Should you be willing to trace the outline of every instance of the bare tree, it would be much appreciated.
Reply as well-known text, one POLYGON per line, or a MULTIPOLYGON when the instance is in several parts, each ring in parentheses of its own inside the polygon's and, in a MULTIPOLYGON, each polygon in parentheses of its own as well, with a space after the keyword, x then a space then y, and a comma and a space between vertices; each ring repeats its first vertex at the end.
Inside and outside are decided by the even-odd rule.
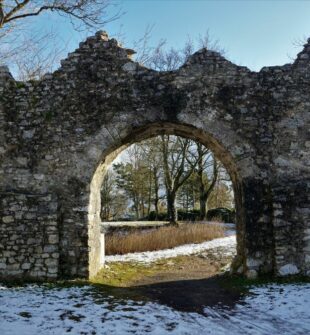
POLYGON ((136 219, 144 218, 146 214, 149 214, 151 205, 152 181, 152 172, 150 168, 149 160, 145 158, 144 153, 140 145, 134 144, 126 150, 127 157, 122 160, 122 162, 113 164, 113 168, 116 174, 116 183, 119 190, 124 190, 131 204, 135 214, 136 219))
POLYGON ((117 190, 116 183, 116 178, 115 174, 112 170, 108 170, 103 180, 101 188, 101 219, 104 221, 114 220, 124 215, 126 211, 128 204, 127 200, 125 195, 117 190))
POLYGON ((217 161, 217 178, 216 183, 213 190, 210 195, 207 201, 207 207, 211 208, 224 207, 230 208, 234 207, 233 200, 233 191, 232 182, 230 177, 227 171, 221 162, 217 161))
POLYGON ((226 51, 222 48, 219 41, 212 38, 208 30, 203 35, 199 35, 198 39, 194 39, 188 36, 183 48, 179 49, 172 47, 167 49, 167 41, 164 39, 160 39, 156 46, 151 46, 150 42, 153 26, 148 25, 146 29, 144 35, 138 40, 134 42, 133 47, 137 51, 136 60, 140 63, 153 69, 159 71, 172 71, 177 69, 185 63, 190 56, 194 53, 195 49, 199 49, 204 48, 218 52, 223 55, 226 51))
POLYGON ((218 174, 219 164, 209 149, 205 147, 200 143, 196 141, 197 153, 197 179, 199 186, 199 192, 200 214, 200 220, 205 220, 207 212, 206 209, 207 202, 216 184, 218 178, 218 174), (207 171, 212 167, 211 178, 209 177, 207 171))
POLYGON ((17 71, 17 79, 22 81, 33 80, 37 80, 41 78, 48 72, 52 72, 56 64, 60 62, 64 52, 66 49, 66 45, 61 45, 56 43, 55 33, 51 32, 43 35, 39 38, 30 39, 25 41, 25 51, 27 52, 22 53, 22 57, 18 54, 13 57, 17 71), (49 47, 50 42, 54 42, 50 47, 49 47))
POLYGON ((126 196, 130 207, 129 212, 135 211, 135 219, 150 217, 150 211, 155 210, 155 220, 159 218, 161 204, 160 199, 166 199, 165 205, 170 222, 175 223, 177 219, 177 208, 188 211, 190 207, 193 211, 193 215, 198 218, 196 210, 199 209, 200 213, 199 218, 203 221, 206 217, 208 207, 220 204, 227 204, 227 208, 231 206, 232 193, 230 189, 230 180, 225 169, 215 158, 210 150, 196 141, 175 136, 162 135, 134 144, 125 151, 120 163, 113 165, 117 190, 126 196))
POLYGON ((66 49, 66 44, 53 28, 49 27, 49 31, 35 28, 33 24, 34 18, 49 12, 53 16, 59 16, 63 17, 70 22, 75 30, 94 29, 101 27, 105 24, 120 17, 121 13, 118 9, 111 15, 109 10, 114 4, 112 0, 4 0, 0 0, 0 63, 6 63, 18 73, 18 79, 38 79, 45 73, 54 69, 55 65, 63 56, 66 49))
POLYGON ((226 52, 225 48, 222 47, 219 40, 212 37, 209 31, 207 29, 203 35, 199 35, 198 40, 198 47, 201 48, 205 48, 209 50, 215 51, 221 54, 222 55, 224 55, 226 52))
POLYGON ((107 19, 107 10, 111 3, 109 0, 0 0, 0 29, 4 28, 8 29, 12 28, 17 21, 27 18, 37 16, 45 12, 50 12, 65 16, 69 18, 73 24, 79 24, 75 27, 87 26, 92 27, 101 26, 117 18, 119 13, 107 19))
POLYGON ((161 181, 160 181, 162 173, 161 168, 161 152, 160 141, 158 137, 155 137, 138 144, 143 154, 144 159, 148 167, 149 172, 149 185, 148 198, 149 202, 148 211, 148 215, 150 212, 151 204, 151 200, 154 206, 155 216, 155 220, 158 220, 159 210, 159 202, 161 198, 159 193, 161 185, 161 181))
POLYGON ((177 193, 180 188, 192 174, 197 164, 197 158, 191 161, 188 158, 189 149, 193 142, 193 141, 184 138, 166 135, 161 135, 162 154, 163 168, 166 191, 168 219, 172 223, 177 223, 177 216, 176 201, 177 193))

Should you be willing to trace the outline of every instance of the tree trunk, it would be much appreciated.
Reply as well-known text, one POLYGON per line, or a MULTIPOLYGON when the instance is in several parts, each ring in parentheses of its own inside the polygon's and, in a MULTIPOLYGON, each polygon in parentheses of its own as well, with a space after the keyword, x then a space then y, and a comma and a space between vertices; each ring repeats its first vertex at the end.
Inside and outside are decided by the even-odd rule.
POLYGON ((216 159, 213 156, 213 175, 211 183, 205 183, 203 177, 204 173, 203 158, 204 157, 202 147, 200 143, 197 147, 198 154, 199 156, 197 173, 198 177, 199 185, 199 189, 200 197, 199 195, 200 205, 200 220, 205 220, 207 212, 206 211, 206 205, 209 197, 214 188, 217 181, 218 175, 218 167, 216 159))
POLYGON ((134 206, 134 208, 136 216, 136 220, 140 219, 139 218, 139 210, 137 206, 134 206))
POLYGON ((206 220, 206 213, 207 215, 206 206, 207 203, 208 197, 203 196, 201 197, 200 198, 200 219, 201 221, 206 220))
POLYGON ((155 167, 153 168, 154 186, 154 199, 155 217, 155 221, 157 221, 158 220, 159 210, 158 206, 159 202, 159 184, 158 180, 157 167, 155 167))
POLYGON ((187 191, 186 193, 186 200, 185 198, 186 202, 186 205, 184 206, 187 214, 189 210, 189 195, 187 191))
POLYGON ((158 197, 155 197, 154 201, 155 213, 155 221, 158 221, 158 216, 159 212, 158 205, 159 200, 158 197))
POLYGON ((147 216, 149 217, 150 212, 151 208, 151 204, 152 192, 152 175, 151 171, 148 171, 149 181, 148 195, 147 216))
POLYGON ((168 191, 167 194, 167 205, 168 219, 170 223, 175 224, 177 223, 177 210, 175 205, 176 195, 174 192, 168 191))
POLYGON ((204 173, 203 166, 203 157, 202 150, 201 146, 198 146, 199 159, 198 164, 198 168, 197 172, 199 183, 199 194, 200 192, 199 198, 200 206, 199 211, 200 209, 200 214, 199 216, 200 220, 205 220, 206 216, 206 202, 208 197, 205 196, 205 186, 203 180, 203 171, 204 173))

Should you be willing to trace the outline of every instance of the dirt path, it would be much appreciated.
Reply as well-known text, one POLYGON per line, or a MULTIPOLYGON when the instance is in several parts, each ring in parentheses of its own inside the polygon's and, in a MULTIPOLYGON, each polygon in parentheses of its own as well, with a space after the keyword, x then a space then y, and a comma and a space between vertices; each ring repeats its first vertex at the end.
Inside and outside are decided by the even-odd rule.
POLYGON ((111 262, 102 270, 94 280, 97 283, 103 284, 115 287, 132 287, 157 284, 160 283, 202 279, 213 277, 221 273, 228 268, 233 258, 233 254, 229 253, 223 248, 219 247, 214 249, 202 252, 194 255, 180 256, 172 258, 160 259, 152 263, 130 262, 111 262))
POLYGON ((104 283, 110 287, 112 295, 123 296, 130 295, 131 298, 145 299, 167 305, 179 311, 194 312, 205 315, 205 308, 221 304, 226 306, 233 306, 239 300, 242 293, 240 290, 233 290, 222 285, 223 273, 223 268, 229 266, 233 256, 225 256, 221 250, 211 251, 196 255, 184 256, 161 260, 151 264, 138 264, 127 262, 111 264, 109 268, 104 272, 98 282, 104 283))
POLYGON ((147 275, 136 279, 132 281, 130 286, 134 286, 149 285, 166 282, 188 280, 204 279, 212 277, 219 274, 223 272, 223 268, 229 264, 231 260, 230 258, 223 258, 220 260, 213 259, 204 255, 193 255, 191 256, 182 256, 162 261, 163 266, 153 273, 147 275))

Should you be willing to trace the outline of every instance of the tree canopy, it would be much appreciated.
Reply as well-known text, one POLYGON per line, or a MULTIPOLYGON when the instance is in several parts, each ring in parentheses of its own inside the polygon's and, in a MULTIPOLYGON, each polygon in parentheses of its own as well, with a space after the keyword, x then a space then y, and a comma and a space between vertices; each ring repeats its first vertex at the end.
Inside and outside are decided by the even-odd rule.
POLYGON ((124 151, 120 159, 112 165, 109 173, 106 177, 113 187, 109 188, 113 190, 113 196, 108 197, 105 190, 106 182, 102 190, 102 209, 117 204, 113 199, 123 197, 122 210, 118 212, 119 216, 105 215, 106 211, 102 210, 102 220, 126 219, 135 220, 152 218, 152 220, 163 219, 173 222, 178 222, 178 213, 183 213, 181 217, 195 213, 195 219, 205 220, 207 216, 207 209, 222 207, 233 208, 233 197, 232 186, 228 174, 220 162, 216 159, 211 151, 199 143, 192 140, 174 136, 163 135, 133 145, 124 151))

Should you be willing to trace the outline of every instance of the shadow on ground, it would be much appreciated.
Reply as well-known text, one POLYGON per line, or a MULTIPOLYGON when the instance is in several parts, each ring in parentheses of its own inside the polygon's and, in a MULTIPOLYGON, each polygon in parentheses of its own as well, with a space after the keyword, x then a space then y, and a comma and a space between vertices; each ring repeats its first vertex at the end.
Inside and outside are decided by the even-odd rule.
POLYGON ((182 312, 193 312, 205 315, 204 310, 206 307, 225 306, 225 308, 233 308, 237 302, 238 303, 246 290, 239 288, 225 285, 225 279, 221 276, 216 276, 204 279, 171 281, 153 284, 130 287, 123 288, 119 287, 113 287, 105 285, 95 285, 102 290, 107 291, 115 297, 122 299, 129 299, 156 302, 160 303, 182 312))

